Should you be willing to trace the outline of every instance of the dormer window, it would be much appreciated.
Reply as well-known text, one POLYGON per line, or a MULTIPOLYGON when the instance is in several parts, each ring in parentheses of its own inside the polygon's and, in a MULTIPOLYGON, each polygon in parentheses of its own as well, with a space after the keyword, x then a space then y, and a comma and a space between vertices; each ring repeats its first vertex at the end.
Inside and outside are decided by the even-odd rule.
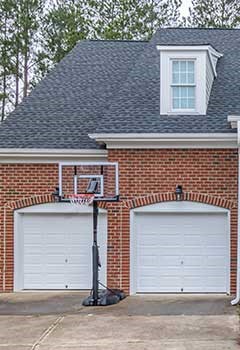
POLYGON ((209 45, 191 46, 167 46, 157 46, 157 49, 160 50, 160 114, 165 115, 181 115, 194 114, 205 115, 207 111, 207 108, 213 82, 217 75, 216 71, 217 61, 222 55, 209 45))
POLYGON ((195 111, 195 90, 196 86, 195 81, 195 60, 177 60, 173 59, 172 62, 172 71, 171 94, 171 100, 172 110, 175 111, 190 110, 195 111))

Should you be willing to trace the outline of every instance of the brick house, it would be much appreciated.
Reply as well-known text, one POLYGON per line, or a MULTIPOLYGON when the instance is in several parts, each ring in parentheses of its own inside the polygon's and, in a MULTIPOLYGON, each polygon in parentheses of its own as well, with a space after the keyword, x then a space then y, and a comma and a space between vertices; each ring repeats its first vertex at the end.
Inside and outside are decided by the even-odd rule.
POLYGON ((158 30, 149 42, 125 41, 82 41, 63 59, 0 126, 0 200, 1 206, 0 291, 8 291, 30 289, 89 289, 91 266, 89 253, 91 238, 91 209, 84 207, 79 213, 66 203, 56 203, 52 194, 58 183, 58 163, 64 161, 103 161, 118 162, 120 202, 103 205, 100 216, 100 242, 103 265, 100 278, 110 286, 122 288, 128 293, 186 292, 195 293, 236 293, 235 303, 239 299, 238 204, 238 129, 240 118, 240 30, 168 28, 158 30), (181 198, 176 196, 176 188, 182 189, 181 198))

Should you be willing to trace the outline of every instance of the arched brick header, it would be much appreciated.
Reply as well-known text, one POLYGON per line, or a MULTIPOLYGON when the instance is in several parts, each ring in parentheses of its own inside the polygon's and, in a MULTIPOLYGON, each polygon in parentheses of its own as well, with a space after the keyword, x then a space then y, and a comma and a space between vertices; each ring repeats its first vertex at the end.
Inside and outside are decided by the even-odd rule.
MULTIPOLYGON (((30 206, 48 203, 54 203, 55 201, 54 197, 50 194, 45 194, 41 195, 38 195, 26 198, 23 198, 16 201, 7 202, 4 206, 5 207, 12 210, 21 209, 30 206)), ((106 210, 108 202, 99 202, 99 207, 106 210)))
POLYGON ((5 204, 5 207, 7 207, 12 210, 19 209, 30 206, 35 205, 41 204, 54 202, 54 199, 52 195, 50 194, 44 194, 42 195, 36 195, 31 197, 25 198, 20 199, 16 201, 12 201, 5 204))
MULTIPOLYGON (((229 209, 236 207, 236 202, 225 199, 219 196, 214 196, 202 193, 185 192, 183 195, 183 200, 185 201, 200 202, 206 204, 217 206, 224 208, 229 209)), ((123 205, 129 209, 133 209, 139 207, 167 201, 176 201, 175 193, 171 192, 163 193, 150 194, 152 195, 138 197, 133 199, 127 200, 123 202, 123 205)))

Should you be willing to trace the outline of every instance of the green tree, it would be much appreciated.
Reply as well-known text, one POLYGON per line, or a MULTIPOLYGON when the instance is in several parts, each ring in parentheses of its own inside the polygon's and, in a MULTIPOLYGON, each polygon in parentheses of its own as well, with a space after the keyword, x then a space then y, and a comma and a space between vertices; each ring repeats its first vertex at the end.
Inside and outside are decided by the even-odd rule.
POLYGON ((145 40, 150 39, 155 31, 160 27, 168 25, 176 25, 179 17, 179 11, 182 1, 180 0, 106 0, 100 1, 94 0, 89 2, 91 14, 94 22, 93 27, 93 33, 96 38, 103 39, 130 39, 141 39, 145 40))
POLYGON ((41 14, 44 6, 45 0, 2 0, 0 3, 0 48, 1 52, 0 59, 0 84, 1 90, 0 94, 1 112, 1 120, 3 120, 10 111, 19 104, 22 98, 29 93, 36 63, 39 38, 38 33, 41 14))
POLYGON ((187 25, 198 27, 211 27, 232 28, 237 27, 240 23, 240 0, 192 0, 192 8, 189 9, 190 15, 187 19, 185 19, 187 25))
POLYGON ((59 0, 54 3, 49 11, 47 11, 42 23, 42 50, 39 54, 39 63, 36 74, 40 77, 46 73, 52 65, 60 61, 76 44, 79 40, 92 38, 97 39, 149 39, 158 27, 176 24, 179 17, 179 10, 182 0, 105 0, 101 1, 97 0, 59 0))
MULTIPOLYGON (((45 0, 23 0, 19 1, 16 1, 16 12, 17 16, 16 27, 17 31, 16 44, 16 54, 20 53, 21 59, 23 86, 23 97, 27 96, 29 91, 30 86, 29 86, 33 68, 36 63, 37 58, 37 53, 39 42, 38 32, 40 24, 42 12, 44 7, 45 0)), ((16 57, 16 64, 17 62, 17 55, 16 57)))
POLYGON ((4 0, 0 2, 0 53, 1 51, 0 60, 0 94, 1 116, 2 121, 5 117, 6 113, 11 109, 11 99, 12 95, 11 86, 11 78, 14 71, 14 66, 12 62, 12 49, 13 31, 12 27, 14 19, 12 11, 13 1, 11 0, 4 0))
POLYGON ((45 71, 48 70, 51 65, 57 63, 76 45, 77 41, 87 38, 89 33, 89 20, 86 5, 86 1, 78 0, 58 0, 46 14, 43 19, 41 29, 42 35, 42 39, 41 43, 42 49, 39 53, 39 63, 38 67, 40 76, 45 74, 45 71))

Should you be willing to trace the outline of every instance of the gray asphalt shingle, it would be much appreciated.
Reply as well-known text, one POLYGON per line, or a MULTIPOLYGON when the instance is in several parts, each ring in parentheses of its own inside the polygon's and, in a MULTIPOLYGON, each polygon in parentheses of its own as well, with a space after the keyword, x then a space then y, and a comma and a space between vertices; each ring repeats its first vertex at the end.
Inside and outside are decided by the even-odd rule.
POLYGON ((82 41, 62 60, 4 122, 0 127, 0 148, 95 148, 99 146, 86 135, 90 133, 103 132, 141 133, 198 132, 234 132, 227 121, 228 114, 240 114, 240 30, 204 29, 159 29, 150 42, 112 41, 82 41), (205 116, 160 116, 159 106, 160 80, 159 53, 155 47, 159 44, 183 45, 210 44, 225 55, 219 60, 217 68, 218 76, 213 85, 207 113, 205 116))

